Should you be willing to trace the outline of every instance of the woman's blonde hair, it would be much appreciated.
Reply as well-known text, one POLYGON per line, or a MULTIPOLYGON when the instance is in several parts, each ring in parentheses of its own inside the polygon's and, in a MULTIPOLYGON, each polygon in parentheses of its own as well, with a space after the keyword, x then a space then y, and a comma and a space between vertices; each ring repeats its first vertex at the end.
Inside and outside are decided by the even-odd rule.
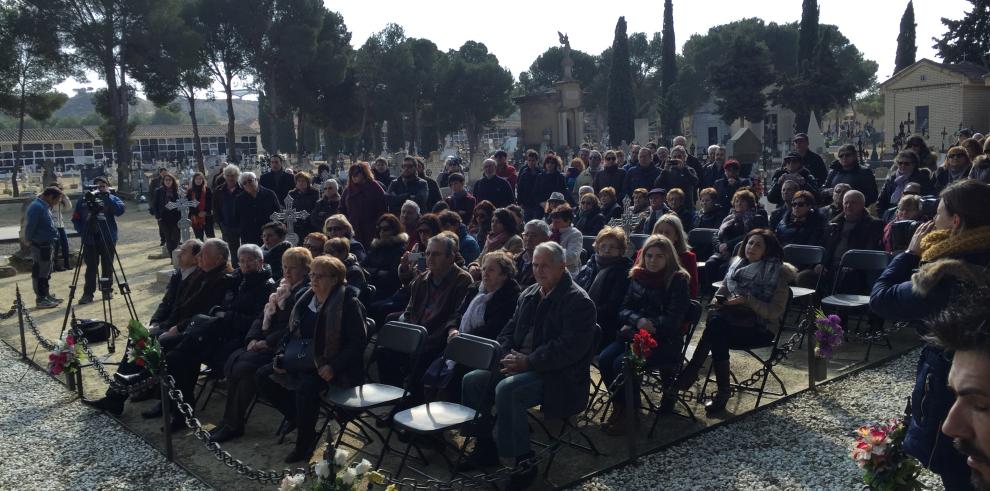
POLYGON ((282 258, 283 267, 288 266, 295 266, 302 267, 308 270, 310 267, 314 259, 310 250, 304 247, 291 247, 284 252, 282 258))
POLYGON ((624 231, 621 227, 605 226, 598 233, 594 241, 594 246, 596 250, 601 243, 606 240, 615 240, 619 246, 620 251, 626 251, 628 247, 628 238, 624 231))
POLYGON ((645 270, 646 253, 651 248, 660 248, 667 261, 666 266, 663 271, 663 284, 668 286, 675 275, 689 276, 687 272, 680 263, 679 257, 673 244, 666 236, 655 234, 648 237, 641 250, 633 267, 630 271, 631 278, 637 270, 645 270))
POLYGON ((672 241, 675 249, 679 255, 688 251, 687 235, 684 230, 683 225, 679 217, 676 214, 668 213, 663 215, 658 219, 651 232, 654 235, 664 235, 659 232, 660 224, 667 224, 673 228, 677 236, 676 240, 672 241))

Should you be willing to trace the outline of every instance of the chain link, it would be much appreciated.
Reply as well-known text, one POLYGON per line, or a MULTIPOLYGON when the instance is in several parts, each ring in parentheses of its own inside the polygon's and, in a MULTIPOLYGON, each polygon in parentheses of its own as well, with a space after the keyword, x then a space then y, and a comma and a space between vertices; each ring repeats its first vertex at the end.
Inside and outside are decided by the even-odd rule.
POLYGON ((16 305, 19 301, 19 306, 23 312, 24 317, 32 333, 36 338, 39 344, 48 351, 52 351, 56 349, 57 345, 43 337, 38 330, 37 326, 29 309, 24 305, 23 300, 14 300, 16 305))

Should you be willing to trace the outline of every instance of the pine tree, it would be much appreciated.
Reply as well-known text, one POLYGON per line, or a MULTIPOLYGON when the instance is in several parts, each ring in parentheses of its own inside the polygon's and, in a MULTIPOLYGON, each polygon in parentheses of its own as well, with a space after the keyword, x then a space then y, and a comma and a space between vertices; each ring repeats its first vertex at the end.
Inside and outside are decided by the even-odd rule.
MULTIPOLYGON (((811 65, 815 59, 820 36, 819 31, 819 8, 816 0, 803 0, 802 13, 799 30, 798 45, 798 78, 809 76, 814 69, 811 65)), ((810 122, 811 111, 804 103, 799 106, 790 108, 795 112, 795 132, 806 132, 810 122)))
POLYGON ((678 79, 672 0, 665 0, 661 47, 661 98, 660 102, 661 120, 661 127, 665 140, 670 140, 680 132, 681 108, 676 97, 675 85, 678 79))
POLYGON ((916 60, 916 29, 915 16, 913 6, 913 1, 909 1, 903 14, 900 23, 900 31, 897 40, 897 47, 894 74, 913 64, 916 60))
POLYGON ((634 137, 634 119, 635 103, 633 99, 632 74, 630 63, 626 21, 623 17, 619 17, 615 30, 615 35, 612 47, 612 54, 610 74, 608 89, 608 120, 610 140, 614 147, 624 142, 631 143, 634 137))
POLYGON ((952 63, 969 62, 979 64, 990 71, 990 25, 990 0, 967 0, 974 5, 972 10, 966 13, 965 17, 959 20, 951 20, 943 17, 941 21, 947 28, 947 32, 940 38, 934 38, 935 43, 934 47, 945 62, 952 63))

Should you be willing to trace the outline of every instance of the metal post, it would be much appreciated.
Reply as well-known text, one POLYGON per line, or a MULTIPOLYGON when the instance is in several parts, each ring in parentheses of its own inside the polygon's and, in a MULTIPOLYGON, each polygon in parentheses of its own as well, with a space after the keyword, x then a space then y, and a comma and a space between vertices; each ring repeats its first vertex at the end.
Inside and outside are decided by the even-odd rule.
POLYGON ((163 370, 160 375, 160 384, 162 411, 163 426, 165 437, 165 443, 166 457, 171 463, 174 459, 173 445, 171 431, 171 403, 166 386, 166 379, 167 375, 163 370))
MULTIPOLYGON (((814 348, 815 339, 814 335, 815 323, 809 321, 807 331, 805 334, 808 369, 808 379, 809 387, 812 391, 816 390, 815 369, 816 371, 816 358, 814 348)), ((810 309, 806 309, 804 315, 812 315, 810 309)), ((803 319, 799 319, 799 327, 803 319)))
POLYGON ((626 411, 626 439, 628 448, 629 460, 634 460, 637 456, 636 446, 638 414, 639 408, 635 401, 635 396, 636 386, 634 377, 636 376, 631 364, 627 358, 623 364, 623 370, 624 382, 623 386, 626 411))
POLYGON ((27 360, 26 347, 26 341, 24 321, 22 296, 19 289, 19 285, 17 285, 15 291, 15 299, 18 318, 22 355, 23 360, 27 360))

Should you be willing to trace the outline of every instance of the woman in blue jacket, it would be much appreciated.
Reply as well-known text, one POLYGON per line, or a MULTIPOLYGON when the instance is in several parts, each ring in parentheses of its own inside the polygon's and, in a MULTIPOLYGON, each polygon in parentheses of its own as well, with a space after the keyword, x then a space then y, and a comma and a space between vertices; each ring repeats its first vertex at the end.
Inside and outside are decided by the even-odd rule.
MULTIPOLYGON (((942 193, 935 219, 918 227, 906 251, 895 257, 874 285, 871 295, 870 305, 873 312, 886 319, 897 321, 915 321, 928 319, 942 311, 959 291, 990 284, 990 216, 985 212, 990 206, 990 186, 972 179, 950 184, 942 193)), ((904 450, 941 476, 946 490, 969 489, 969 469, 966 463, 966 457, 953 448, 952 440, 941 432, 940 428, 955 400, 946 382, 953 357, 936 346, 925 345, 918 363, 916 382, 911 397, 912 413, 904 443, 904 450)), ((927 334, 927 327, 914 322, 921 334, 927 334)))

